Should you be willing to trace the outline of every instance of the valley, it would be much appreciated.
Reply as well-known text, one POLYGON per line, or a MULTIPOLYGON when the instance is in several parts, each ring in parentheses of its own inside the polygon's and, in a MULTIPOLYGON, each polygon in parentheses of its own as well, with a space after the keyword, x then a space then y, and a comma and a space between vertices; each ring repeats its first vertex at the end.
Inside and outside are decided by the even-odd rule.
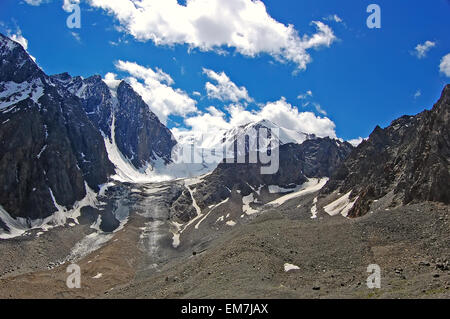
POLYGON ((384 128, 377 125, 368 138, 355 145, 334 136, 320 136, 291 129, 266 119, 250 121, 232 128, 224 127, 205 139, 203 135, 166 127, 128 81, 94 76, 84 78, 67 74, 46 75, 20 44, 0 34, 0 270, 0 298, 449 298, 450 226, 450 84, 445 85, 435 105, 415 115, 402 116, 384 128), (366 285, 370 265, 380 269, 381 288, 371 289, 366 285), (79 265, 81 288, 68 288, 69 265, 79 265))
POLYGON ((127 221, 111 234, 92 228, 89 209, 80 216, 80 225, 55 228, 37 236, 35 232, 12 241, 1 241, 0 246, 3 256, 0 266, 0 297, 5 298, 268 298, 345 298, 400 297, 436 298, 449 296, 449 280, 448 264, 444 262, 448 255, 450 223, 448 216, 448 206, 431 203, 416 204, 395 209, 381 209, 357 220, 327 214, 318 202, 317 218, 312 219, 311 208, 319 192, 315 191, 287 200, 277 207, 261 206, 258 213, 242 218, 236 214, 223 218, 239 208, 237 197, 205 214, 195 222, 183 225, 179 245, 174 245, 174 229, 169 217, 171 204, 184 185, 182 181, 169 183, 120 185, 106 192, 115 201, 103 205, 106 213, 111 206, 111 214, 127 221), (367 266, 374 263, 380 265, 382 272, 382 289, 371 290, 366 287, 367 266), (81 289, 69 289, 66 285, 66 267, 73 262, 81 267, 81 289), (300 268, 287 271, 283 267, 287 262, 300 268), (225 223, 230 217, 238 222, 235 226, 225 223))

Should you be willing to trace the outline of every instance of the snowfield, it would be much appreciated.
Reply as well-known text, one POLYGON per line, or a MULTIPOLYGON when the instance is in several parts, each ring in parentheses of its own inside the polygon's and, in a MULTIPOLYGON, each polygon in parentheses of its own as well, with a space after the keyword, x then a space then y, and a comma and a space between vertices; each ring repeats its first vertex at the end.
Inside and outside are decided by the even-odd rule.
POLYGON ((320 178, 322 179, 314 178, 310 178, 307 182, 302 185, 299 190, 281 197, 265 205, 271 206, 275 206, 276 207, 282 205, 288 201, 295 198, 299 197, 316 192, 323 188, 328 181, 328 178, 320 178))
POLYGON ((349 198, 352 192, 353 191, 351 191, 324 207, 325 212, 329 214, 331 216, 335 216, 339 214, 340 214, 346 218, 349 212, 353 207, 354 203, 356 202, 357 198, 355 198, 355 200, 351 202, 349 198))

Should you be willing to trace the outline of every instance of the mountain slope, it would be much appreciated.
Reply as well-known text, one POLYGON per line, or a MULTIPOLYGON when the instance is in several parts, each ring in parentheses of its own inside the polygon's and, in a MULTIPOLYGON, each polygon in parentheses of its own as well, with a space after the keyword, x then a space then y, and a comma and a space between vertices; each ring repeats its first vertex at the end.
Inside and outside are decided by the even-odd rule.
POLYGON ((0 205, 14 218, 21 217, 28 220, 25 224, 32 225, 30 220, 43 219, 62 209, 61 206, 69 207, 86 196, 88 189, 98 190, 100 184, 105 183, 113 168, 108 159, 102 136, 88 118, 78 98, 62 88, 55 86, 51 81, 34 62, 20 45, 0 34, 0 174, 2 181, 0 196, 0 205))
POLYGON ((349 214, 350 217, 362 216, 371 210, 372 205, 383 198, 392 206, 424 201, 435 201, 450 204, 450 85, 447 85, 442 92, 442 96, 430 111, 426 110, 415 116, 404 116, 394 121, 385 130, 377 126, 368 139, 358 146, 344 163, 335 173, 322 191, 323 195, 337 191, 343 193, 351 192, 350 198, 357 199, 349 214))
MULTIPOLYGON (((291 143, 282 145, 272 152, 279 151, 279 169, 273 174, 261 174, 261 162, 253 164, 248 162, 244 163, 220 163, 216 169, 210 174, 205 176, 192 186, 195 190, 195 194, 184 193, 178 201, 191 205, 193 197, 201 210, 213 205, 218 204, 237 192, 242 198, 253 196, 252 200, 264 201, 261 191, 268 193, 277 193, 277 189, 283 192, 292 192, 312 178, 327 178, 345 159, 353 148, 349 143, 327 138, 317 138, 298 144, 291 143)), ((186 209, 185 205, 175 208, 175 215, 184 222, 196 214, 190 209, 186 209)))
POLYGON ((72 77, 66 73, 52 76, 53 81, 63 86, 81 99, 83 107, 91 121, 108 140, 112 147, 117 148, 118 156, 122 158, 124 163, 117 163, 117 156, 109 156, 113 163, 120 167, 127 163, 129 174, 139 175, 143 171, 154 166, 155 162, 161 159, 166 164, 171 163, 171 153, 176 141, 169 129, 163 125, 142 99, 126 81, 120 81, 110 87, 98 75, 83 79, 79 77, 72 77))

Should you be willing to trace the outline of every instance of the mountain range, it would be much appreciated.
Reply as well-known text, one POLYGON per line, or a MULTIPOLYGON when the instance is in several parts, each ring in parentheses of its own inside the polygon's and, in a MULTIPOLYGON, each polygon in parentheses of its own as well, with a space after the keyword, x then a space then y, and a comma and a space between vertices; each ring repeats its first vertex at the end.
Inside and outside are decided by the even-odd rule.
MULTIPOLYGON (((126 182, 149 181, 162 175, 164 179, 191 177, 207 173, 196 194, 198 202, 204 207, 224 201, 233 189, 239 189, 246 197, 256 189, 273 185, 291 190, 313 178, 331 178, 321 191, 321 196, 343 192, 353 204, 348 216, 357 217, 367 213, 375 203, 384 197, 392 206, 427 200, 449 203, 449 127, 448 122, 449 86, 445 88, 439 101, 431 111, 425 111, 415 116, 406 116, 394 121, 387 129, 376 128, 369 138, 355 149, 348 143, 282 128, 267 120, 247 124, 208 138, 185 135, 179 144, 169 129, 161 123, 151 109, 126 81, 105 82, 97 75, 87 78, 73 77, 66 73, 50 76, 46 75, 20 45, 0 34, 0 52, 2 59, 0 66, 0 175, 3 181, 0 202, 3 212, 28 228, 44 222, 57 222, 50 217, 62 207, 69 212, 92 192, 96 193, 112 179, 126 182), (268 146, 274 144, 279 155, 279 169, 275 175, 260 175, 261 163, 244 164, 225 161, 219 164, 225 157, 247 156, 262 146, 261 140, 268 146), (201 160, 194 163, 175 163, 194 142, 200 145, 194 152, 201 160), (212 149, 224 149, 224 155, 215 155, 212 162, 205 160, 205 153, 211 154, 212 149), (270 134, 267 138, 258 140, 262 128, 270 134), (238 150, 237 141, 246 141, 245 149, 238 150)), ((193 216, 192 210, 182 206, 182 210, 193 216)), ((184 212, 178 212, 176 216, 185 216, 184 212)))
MULTIPOLYGON (((248 263, 255 262, 246 253, 248 247, 256 247, 272 258, 279 255, 291 262, 296 248, 274 250, 267 246, 281 231, 276 228, 283 223, 282 231, 292 242, 303 236, 308 241, 313 237, 328 249, 323 255, 333 260, 334 252, 328 243, 347 234, 353 246, 362 250, 350 261, 359 260, 374 238, 382 241, 404 230, 420 228, 417 218, 436 227, 437 221, 446 221, 435 229, 437 234, 448 234, 445 213, 450 203, 450 85, 446 85, 438 102, 430 109, 413 116, 403 116, 384 128, 376 127, 369 137, 356 147, 340 139, 324 138, 284 128, 268 120, 253 122, 208 136, 200 136, 193 132, 182 132, 177 140, 127 81, 105 81, 97 75, 86 78, 64 74, 46 75, 21 45, 0 34, 0 246, 7 257, 0 261, 0 276, 26 276, 38 270, 65 271, 59 265, 75 261, 83 263, 85 268, 94 267, 96 258, 102 253, 126 274, 126 280, 116 278, 113 285, 124 285, 126 294, 156 289, 154 283, 145 281, 155 274, 167 274, 164 283, 184 274, 178 267, 192 267, 205 273, 204 265, 191 266, 193 257, 209 249, 218 249, 225 239, 245 238, 235 243, 238 250, 222 256, 223 247, 207 258, 214 266, 219 255, 228 260, 235 254, 248 263), (407 226, 392 230, 390 220, 379 212, 391 212, 407 226), (354 224, 344 224, 351 220, 371 230, 370 238, 354 224), (311 235, 290 234, 291 224, 311 235), (246 238, 248 229, 254 232, 252 237, 266 239, 260 240, 246 238), (33 262, 23 258, 21 251, 28 251, 33 262), (410 217, 411 206, 422 215, 410 217), (321 239, 323 232, 331 233, 334 238, 321 239), (126 260, 116 260, 111 251, 126 260), (266 173, 269 166, 276 168, 273 172, 266 173), (274 231, 269 240, 263 236, 274 231), (375 212, 374 221, 366 221, 375 212), (55 239, 62 244, 54 246, 55 239), (49 252, 42 253, 42 246, 49 252), (174 268, 163 268, 175 264, 174 268)), ((448 236, 428 254, 446 255, 448 236)), ((435 259, 436 266, 444 272, 449 265, 435 259)), ((314 252, 306 251, 307 255, 320 264, 314 252)), ((15 282, 4 281, 4 287, 15 287, 15 282)), ((100 258, 98 266, 112 268, 100 258)), ((228 263, 221 260, 219 268, 228 263)))

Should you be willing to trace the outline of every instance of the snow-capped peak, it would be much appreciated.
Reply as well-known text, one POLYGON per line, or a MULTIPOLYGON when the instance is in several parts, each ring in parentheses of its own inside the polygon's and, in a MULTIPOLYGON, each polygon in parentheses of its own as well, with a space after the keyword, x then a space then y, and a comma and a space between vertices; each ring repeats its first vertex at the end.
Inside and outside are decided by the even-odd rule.
POLYGON ((267 119, 264 119, 257 122, 252 122, 242 126, 234 128, 226 132, 223 136, 226 142, 230 142, 231 143, 238 139, 240 139, 247 135, 252 138, 257 138, 254 135, 262 129, 266 129, 266 130, 271 132, 271 139, 277 139, 279 145, 291 143, 300 144, 309 139, 313 139, 316 137, 312 134, 307 134, 302 132, 289 129, 282 127, 267 119))

